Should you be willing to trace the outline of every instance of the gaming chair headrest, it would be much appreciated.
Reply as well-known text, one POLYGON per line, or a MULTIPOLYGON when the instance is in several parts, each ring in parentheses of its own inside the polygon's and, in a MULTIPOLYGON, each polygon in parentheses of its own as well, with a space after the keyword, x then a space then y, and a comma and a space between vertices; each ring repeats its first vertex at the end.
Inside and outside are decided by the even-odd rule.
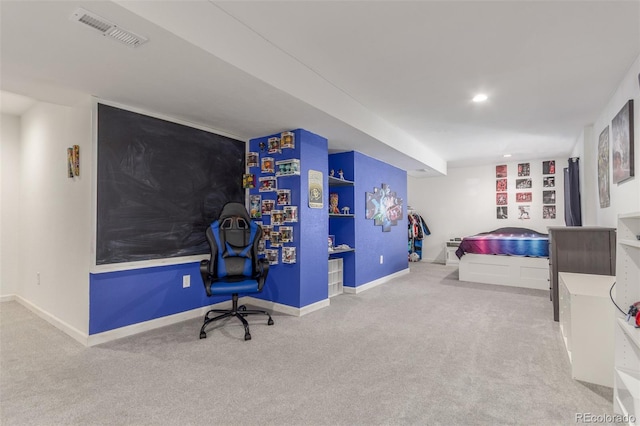
POLYGON ((240 203, 233 202, 229 202, 224 206, 218 219, 221 222, 224 218, 233 217, 241 217, 248 222, 250 221, 249 215, 244 205, 240 203))
POLYGON ((249 245, 251 241, 251 237, 256 235, 252 231, 252 226, 255 227, 251 221, 244 205, 239 203, 227 203, 223 208, 218 221, 218 227, 224 245, 231 244, 222 252, 223 258, 228 256, 228 249, 237 249, 249 245))

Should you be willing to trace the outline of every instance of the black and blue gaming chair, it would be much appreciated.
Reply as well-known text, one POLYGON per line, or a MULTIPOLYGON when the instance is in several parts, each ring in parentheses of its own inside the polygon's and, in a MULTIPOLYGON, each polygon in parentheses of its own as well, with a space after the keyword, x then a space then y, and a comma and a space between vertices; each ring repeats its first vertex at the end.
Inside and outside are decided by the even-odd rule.
POLYGON ((232 295, 232 306, 231 310, 212 309, 205 315, 204 322, 200 331, 200 339, 206 338, 205 328, 212 322, 229 317, 235 316, 243 323, 245 331, 244 340, 251 340, 248 323, 244 317, 254 314, 268 315, 268 325, 273 325, 273 320, 268 312, 260 310, 248 310, 245 305, 238 306, 238 295, 262 292, 268 274, 269 264, 265 258, 258 258, 257 251, 259 241, 262 235, 262 228, 251 220, 243 204, 237 203, 227 203, 223 208, 218 220, 212 223, 206 232, 206 237, 211 249, 211 259, 201 261, 200 270, 207 296, 232 295), (209 316, 216 313, 221 314, 214 317, 209 316))

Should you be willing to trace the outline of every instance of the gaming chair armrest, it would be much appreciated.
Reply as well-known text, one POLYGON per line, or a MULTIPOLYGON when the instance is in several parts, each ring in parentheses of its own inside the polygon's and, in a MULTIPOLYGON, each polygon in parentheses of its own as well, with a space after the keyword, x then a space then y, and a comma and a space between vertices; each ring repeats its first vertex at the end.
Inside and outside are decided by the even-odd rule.
POLYGON ((257 273, 258 291, 261 291, 266 281, 269 269, 269 261, 265 258, 259 258, 257 264, 257 273))
POLYGON ((200 263, 200 271, 207 296, 210 297, 212 296, 211 290, 212 280, 211 275, 209 271, 209 267, 210 261, 208 260, 202 260, 200 263))

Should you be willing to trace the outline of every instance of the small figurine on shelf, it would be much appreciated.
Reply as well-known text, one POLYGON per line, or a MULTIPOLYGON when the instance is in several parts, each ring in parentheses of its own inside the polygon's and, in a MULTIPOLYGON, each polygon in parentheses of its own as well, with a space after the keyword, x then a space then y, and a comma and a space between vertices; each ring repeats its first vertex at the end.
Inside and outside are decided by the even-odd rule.
POLYGON ((331 193, 330 196, 330 200, 329 213, 332 214, 340 214, 340 211, 338 207, 338 201, 339 197, 337 193, 331 193))
POLYGON ((330 177, 334 177, 335 175, 335 170, 333 169, 331 169, 329 175, 330 177))
POLYGON ((344 180, 344 173, 342 169, 341 168, 338 172, 339 178, 342 180, 344 180))
POLYGON ((342 214, 347 215, 349 214, 350 210, 350 208, 345 206, 340 210, 342 210, 342 214))

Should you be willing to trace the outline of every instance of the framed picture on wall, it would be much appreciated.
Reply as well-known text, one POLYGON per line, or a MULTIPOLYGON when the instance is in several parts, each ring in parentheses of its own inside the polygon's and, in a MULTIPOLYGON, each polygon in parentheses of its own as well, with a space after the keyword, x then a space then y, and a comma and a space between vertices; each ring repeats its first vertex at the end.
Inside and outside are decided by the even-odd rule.
POLYGON ((496 166, 496 178, 506 178, 507 176, 507 165, 500 165, 496 166))
POLYGON ((516 195, 516 202, 531 202, 532 200, 532 193, 530 192, 517 192, 516 195))
POLYGON ((496 182, 496 191, 502 192, 507 191, 507 179, 497 179, 496 182))
POLYGON ((612 120, 612 147, 613 183, 620 183, 634 176, 634 163, 633 104, 633 100, 629 100, 625 105, 612 120))
POLYGON ((555 174, 555 161, 553 160, 549 160, 551 161, 545 161, 541 164, 543 164, 543 174, 547 175, 548 174, 555 174))
POLYGON ((610 168, 609 163, 609 125, 600 133, 598 144, 598 184, 600 207, 605 208, 610 206, 610 195, 609 172, 610 168))
POLYGON ((532 188, 532 181, 530 178, 526 178, 524 179, 517 179, 516 182, 516 188, 519 189, 528 189, 532 188))
POLYGON ((521 177, 525 177, 530 176, 530 163, 519 163, 518 166, 518 176, 521 177))
POLYGON ((556 202, 556 191, 554 190, 550 190, 548 191, 543 191, 543 204, 555 204, 556 202))
POLYGON ((548 188, 555 187, 555 177, 553 176, 547 176, 543 178, 543 187, 548 188))
POLYGON ((519 206, 518 207, 518 219, 525 220, 526 220, 530 219, 530 205, 521 205, 519 206))
POLYGON ((556 206, 543 206, 543 219, 556 219, 556 206))
POLYGON ((496 194, 496 204, 500 206, 503 205, 507 205, 508 203, 508 193, 504 192, 499 192, 497 193, 496 194))
POLYGON ((496 209, 496 218, 499 219, 508 219, 508 207, 506 206, 498 206, 496 209))

